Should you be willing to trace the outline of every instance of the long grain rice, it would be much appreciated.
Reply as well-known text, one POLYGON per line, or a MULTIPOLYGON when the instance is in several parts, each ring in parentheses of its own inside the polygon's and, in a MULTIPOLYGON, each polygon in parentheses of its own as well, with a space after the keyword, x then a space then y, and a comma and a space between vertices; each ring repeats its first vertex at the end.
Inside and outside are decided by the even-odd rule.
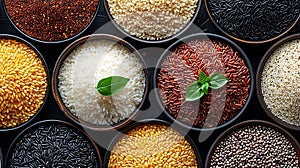
POLYGON ((118 123, 120 121, 127 118, 135 111, 142 100, 145 88, 145 75, 143 69, 144 67, 140 60, 135 55, 122 45, 106 40, 91 40, 82 45, 81 45, 74 49, 62 64, 58 78, 59 82, 58 90, 65 105, 70 111, 80 119, 96 125, 106 125, 118 123), (111 97, 103 96, 95 89, 99 80, 110 76, 121 76, 131 79, 123 90, 111 97))

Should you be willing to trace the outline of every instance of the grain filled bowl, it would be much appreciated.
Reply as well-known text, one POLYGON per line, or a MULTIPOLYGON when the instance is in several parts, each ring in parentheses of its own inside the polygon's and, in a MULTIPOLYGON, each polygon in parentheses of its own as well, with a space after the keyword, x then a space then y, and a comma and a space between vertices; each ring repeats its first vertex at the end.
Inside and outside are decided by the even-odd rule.
POLYGON ((178 129, 170 126, 172 125, 165 121, 154 119, 156 120, 144 120, 131 125, 118 134, 111 143, 108 149, 103 163, 103 167, 111 168, 112 167, 135 167, 139 166, 144 167, 188 167, 190 168, 195 167, 199 168, 202 167, 202 160, 197 147, 188 136, 178 129))
POLYGON ((45 60, 39 51, 32 45, 28 42, 16 36, 4 34, 0 34, 0 75, 0 131, 7 131, 16 129, 24 126, 35 118, 44 106, 48 94, 49 86, 49 72, 45 60))
POLYGON ((101 168, 102 164, 99 150, 98 150, 96 145, 86 133, 74 126, 66 122, 57 120, 48 120, 44 121, 41 121, 34 124, 27 128, 18 135, 11 145, 7 154, 5 166, 8 168, 15 167, 88 167, 101 168))
POLYGON ((240 116, 245 110, 251 99, 254 87, 254 77, 252 67, 246 55, 241 48, 227 38, 218 35, 210 34, 195 34, 186 37, 172 44, 162 55, 156 67, 154 81, 156 92, 156 96, 164 112, 170 119, 183 126, 195 130, 209 130, 222 127, 228 125, 240 116))
POLYGON ((276 39, 281 37, 294 27, 297 23, 300 17, 300 1, 290 0, 284 0, 286 1, 278 0, 251 1, 247 0, 204 0, 205 5, 210 18, 219 30, 221 31, 231 38, 247 43, 255 43, 255 44, 268 42, 276 39))
POLYGON ((156 43, 165 42, 174 38, 178 36, 184 32, 192 24, 196 17, 200 8, 201 4, 201 0, 188 0, 190 1, 180 0, 173 1, 149 0, 144 1, 142 0, 130 0, 126 1, 118 0, 104 0, 104 4, 107 13, 110 19, 117 28, 124 34, 138 41, 149 43, 156 43))
POLYGON ((60 108, 67 116, 77 123, 91 129, 100 130, 106 130, 119 128, 129 123, 137 114, 145 99, 148 87, 146 65, 142 57, 132 45, 125 41, 115 36, 104 34, 94 34, 79 39, 68 46, 61 54, 55 65, 52 80, 52 90, 55 98, 60 108))
POLYGON ((3 5, 7 16, 14 27, 20 32, 27 37, 36 41, 44 43, 58 43, 67 41, 73 39, 77 37, 81 34, 91 25, 93 21, 96 17, 100 4, 100 0, 83 0, 79 1, 69 0, 55 0, 47 1, 33 0, 29 1, 17 0, 3 0, 3 5))
POLYGON ((264 121, 256 120, 250 120, 238 124, 230 128, 220 135, 214 143, 209 152, 207 156, 206 164, 205 168, 226 167, 300 167, 300 147, 297 141, 292 135, 282 128, 272 123, 264 121))
POLYGON ((259 66, 256 78, 257 92, 260 103, 267 115, 276 122, 281 125, 287 128, 296 130, 300 131, 300 87, 299 83, 300 79, 300 62, 299 58, 300 52, 300 34, 297 34, 286 37, 275 44, 266 52, 259 65, 259 66))

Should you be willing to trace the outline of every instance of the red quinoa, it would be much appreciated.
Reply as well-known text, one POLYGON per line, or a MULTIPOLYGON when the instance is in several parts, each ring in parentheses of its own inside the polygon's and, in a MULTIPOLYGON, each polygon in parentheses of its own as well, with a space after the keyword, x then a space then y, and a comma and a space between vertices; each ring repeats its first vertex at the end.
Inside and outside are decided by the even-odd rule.
POLYGON ((173 117, 193 126, 202 128, 205 122, 205 127, 212 127, 223 124, 237 115, 246 102, 249 95, 250 85, 250 75, 249 70, 238 52, 237 52, 229 45, 219 41, 200 40, 195 40, 179 46, 175 50, 171 55, 166 56, 161 66, 161 70, 158 74, 158 87, 160 90, 160 95, 165 106, 168 111, 173 117), (203 96, 200 100, 192 102, 186 102, 185 99, 186 89, 190 84, 198 79, 200 70, 209 75, 212 73, 223 73, 229 80, 225 88, 225 86, 217 90, 209 90, 208 95, 203 96))
POLYGON ((78 1, 72 0, 33 0, 29 1, 19 0, 4 0, 5 6, 8 14, 11 19, 16 26, 17 27, 26 34, 36 39, 46 41, 58 41, 67 39, 72 37, 78 34, 84 30, 92 20, 92 19, 96 12, 98 3, 98 0, 82 0, 78 1))

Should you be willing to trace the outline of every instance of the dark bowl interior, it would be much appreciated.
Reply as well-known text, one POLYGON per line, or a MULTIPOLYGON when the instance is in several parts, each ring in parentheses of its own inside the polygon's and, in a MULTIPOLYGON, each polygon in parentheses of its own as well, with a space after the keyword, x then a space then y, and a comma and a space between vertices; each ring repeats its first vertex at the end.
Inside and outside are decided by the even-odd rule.
POLYGON ((114 19, 111 14, 109 8, 108 1, 106 0, 104 0, 104 4, 106 12, 109 18, 116 28, 126 36, 131 38, 137 41, 145 43, 161 43, 169 41, 179 36, 187 30, 194 21, 197 16, 201 6, 202 0, 198 0, 196 9, 194 14, 190 21, 184 26, 184 28, 177 33, 167 38, 160 40, 146 40, 141 38, 135 37, 137 36, 130 35, 130 33, 125 30, 118 24, 114 21, 114 19))
POLYGON ((265 40, 252 41, 239 38, 232 35, 228 32, 222 28, 220 26, 214 18, 212 14, 208 4, 208 0, 204 0, 204 2, 207 12, 209 16, 209 17, 214 24, 221 32, 225 34, 229 37, 235 40, 245 43, 253 44, 257 44, 266 43, 277 39, 283 36, 291 30, 297 23, 300 19, 300 14, 295 20, 289 27, 280 34, 272 38, 265 40))
POLYGON ((4 128, 0 128, 0 132, 5 131, 15 130, 25 126, 26 125, 36 118, 36 117, 40 112, 43 108, 45 104, 49 93, 50 83, 49 70, 45 60, 41 53, 38 51, 36 47, 35 47, 27 41, 19 37, 13 35, 5 34, 0 34, 0 39, 8 39, 15 40, 24 44, 25 44, 33 50, 38 56, 42 62, 44 66, 47 76, 47 82, 48 84, 44 100, 43 104, 41 106, 37 112, 27 121, 26 122, 19 125, 15 127, 4 128))
POLYGON ((0 148, 0 168, 4 167, 3 166, 3 159, 2 150, 0 148))
POLYGON ((12 24, 14 28, 20 32, 20 33, 28 38, 41 43, 46 43, 53 44, 66 42, 74 39, 78 37, 88 29, 95 19, 100 8, 100 0, 98 2, 98 4, 94 15, 90 22, 82 31, 75 35, 69 38, 63 40, 53 41, 47 41, 38 39, 27 34, 20 29, 14 22, 9 15, 6 8, 5 2, 6 1, 2 0, 2 2, 1 2, 4 8, 4 11, 11 24, 12 24))
POLYGON ((215 150, 221 141, 229 135, 236 130, 249 126, 255 126, 259 125, 272 128, 273 129, 281 133, 291 142, 295 149, 299 159, 300 159, 300 146, 296 139, 288 132, 282 128, 272 123, 266 121, 260 120, 248 120, 250 121, 245 121, 235 125, 228 129, 219 136, 215 141, 211 147, 208 154, 206 159, 205 168, 209 168, 211 163, 211 158, 213 155, 215 150))
POLYGON ((45 121, 40 121, 23 130, 14 140, 10 146, 6 156, 5 165, 7 168, 9 163, 8 163, 16 144, 21 140, 24 136, 25 135, 42 126, 53 124, 58 125, 62 125, 74 130, 90 142, 91 146, 94 150, 94 151, 97 156, 98 162, 101 168, 102 162, 100 152, 97 147, 93 140, 84 132, 78 128, 71 124, 67 122, 58 120, 43 120, 45 121))
POLYGON ((292 129, 295 130, 300 131, 300 127, 285 122, 274 115, 268 108, 265 102, 262 94, 261 81, 261 76, 264 69, 264 67, 269 58, 276 49, 285 43, 296 39, 300 39, 300 34, 295 34, 282 39, 275 44, 266 52, 261 61, 259 65, 258 70, 256 76, 256 88, 259 102, 262 107, 267 115, 274 121, 279 124, 286 128, 292 129))
POLYGON ((201 168, 203 164, 201 156, 197 146, 196 145, 186 133, 175 125, 172 125, 166 121, 158 119, 146 119, 141 121, 140 121, 130 125, 123 129, 120 133, 116 135, 110 143, 108 148, 104 157, 103 166, 104 167, 108 167, 109 160, 111 152, 113 148, 122 136, 132 129, 137 127, 140 126, 150 124, 160 124, 168 127, 172 127, 174 130, 178 132, 182 135, 184 135, 185 139, 189 142, 191 146, 194 151, 197 158, 198 167, 201 168))
POLYGON ((186 128, 191 129, 197 131, 212 130, 222 128, 230 124, 236 120, 246 109, 249 104, 251 99, 252 99, 254 88, 254 74, 251 63, 250 62, 247 56, 241 48, 236 44, 230 40, 226 38, 219 35, 207 33, 198 33, 200 34, 195 34, 191 35, 179 40, 171 45, 162 55, 159 60, 154 73, 154 88, 158 88, 157 84, 158 80, 157 78, 161 68, 161 65, 166 57, 172 53, 178 46, 182 44, 187 43, 192 40, 202 40, 200 39, 207 40, 215 40, 223 42, 230 45, 235 51, 239 52, 242 59, 244 60, 247 67, 249 70, 251 83, 250 81, 250 87, 248 99, 238 114, 234 117, 225 123, 211 128, 201 128, 192 126, 192 127, 182 122, 175 119, 168 111, 165 107, 160 95, 158 89, 155 90, 157 100, 158 100, 161 107, 168 118, 169 118, 176 123, 186 128))
POLYGON ((86 36, 79 39, 74 42, 67 47, 62 53, 59 57, 55 65, 52 78, 52 90, 54 97, 60 108, 68 118, 69 118, 78 124, 92 130, 103 131, 115 129, 119 129, 128 124, 136 117, 146 97, 148 90, 148 72, 146 68, 146 64, 143 59, 142 57, 134 47, 130 44, 122 39, 112 35, 104 34, 94 34, 92 35, 86 36), (136 110, 132 113, 130 117, 121 121, 118 123, 112 125, 106 126, 98 126, 87 122, 82 120, 77 117, 71 112, 67 108, 61 98, 60 94, 58 90, 58 81, 59 83, 58 77, 60 69, 64 61, 73 50, 78 46, 85 43, 86 41, 91 40, 102 40, 108 40, 114 42, 115 42, 124 46, 127 48, 139 58, 141 62, 144 66, 145 82, 145 88, 143 97, 141 103, 137 106, 136 110))

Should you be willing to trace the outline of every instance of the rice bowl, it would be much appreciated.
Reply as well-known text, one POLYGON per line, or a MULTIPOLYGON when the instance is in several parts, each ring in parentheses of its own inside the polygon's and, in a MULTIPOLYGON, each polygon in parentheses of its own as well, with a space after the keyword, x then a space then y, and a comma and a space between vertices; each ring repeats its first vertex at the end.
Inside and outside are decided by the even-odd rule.
POLYGON ((90 38, 85 42, 77 46, 73 49, 62 63, 58 71, 57 80, 57 88, 61 99, 65 107, 74 115, 79 119, 96 126, 107 126, 116 124, 128 118, 136 112, 143 99, 146 86, 146 78, 144 70, 145 66, 142 60, 126 46, 108 38, 90 38), (121 76, 130 79, 126 86, 119 92, 111 97, 102 95, 97 91, 96 87, 99 80, 110 76, 121 76))

